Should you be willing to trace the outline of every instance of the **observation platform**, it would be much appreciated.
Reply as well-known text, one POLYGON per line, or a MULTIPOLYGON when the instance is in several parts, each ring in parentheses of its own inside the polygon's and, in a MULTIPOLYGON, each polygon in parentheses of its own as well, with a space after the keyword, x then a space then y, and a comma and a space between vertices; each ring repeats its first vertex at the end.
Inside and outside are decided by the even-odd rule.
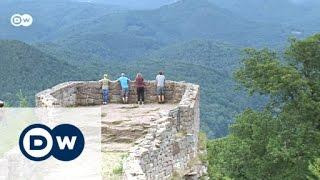
POLYGON ((91 106, 101 106, 101 130, 102 141, 101 146, 103 166, 102 169, 103 179, 128 179, 132 180, 163 179, 171 179, 178 174, 182 179, 196 179, 205 174, 206 170, 205 166, 199 160, 198 135, 200 127, 200 87, 194 84, 182 82, 166 81, 165 94, 166 104, 157 104, 156 85, 155 81, 146 81, 145 94, 145 105, 138 105, 136 89, 133 83, 130 84, 129 98, 129 104, 122 104, 120 87, 118 83, 114 83, 110 82, 109 87, 110 104, 106 105, 102 105, 102 93, 101 84, 97 81, 77 81, 63 83, 41 92, 36 95, 36 105, 39 107, 68 107, 91 106))

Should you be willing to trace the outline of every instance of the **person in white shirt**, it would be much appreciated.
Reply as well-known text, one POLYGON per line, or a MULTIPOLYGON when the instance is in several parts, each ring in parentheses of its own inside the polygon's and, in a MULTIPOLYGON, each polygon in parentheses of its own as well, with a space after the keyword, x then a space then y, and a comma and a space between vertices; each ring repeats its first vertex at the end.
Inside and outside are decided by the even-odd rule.
POLYGON ((165 77, 163 72, 161 70, 158 75, 156 77, 157 90, 158 100, 159 103, 164 103, 165 99, 165 77))

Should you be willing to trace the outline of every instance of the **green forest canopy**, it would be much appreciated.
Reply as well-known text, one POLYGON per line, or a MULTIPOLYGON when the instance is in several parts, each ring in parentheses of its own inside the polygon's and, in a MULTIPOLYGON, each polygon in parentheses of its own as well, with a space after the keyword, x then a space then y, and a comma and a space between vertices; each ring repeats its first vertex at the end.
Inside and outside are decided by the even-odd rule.
POLYGON ((208 157, 210 165, 209 172, 212 179, 319 179, 320 136, 320 64, 319 60, 320 54, 320 33, 303 40, 292 39, 291 44, 286 51, 286 62, 282 62, 280 56, 273 52, 267 49, 260 50, 252 49, 246 49, 243 64, 240 69, 236 71, 235 76, 239 83, 245 87, 250 94, 259 93, 270 97, 269 101, 263 110, 259 111, 248 109, 238 116, 235 122, 230 128, 230 134, 226 137, 221 139, 213 140, 208 143, 208 157))

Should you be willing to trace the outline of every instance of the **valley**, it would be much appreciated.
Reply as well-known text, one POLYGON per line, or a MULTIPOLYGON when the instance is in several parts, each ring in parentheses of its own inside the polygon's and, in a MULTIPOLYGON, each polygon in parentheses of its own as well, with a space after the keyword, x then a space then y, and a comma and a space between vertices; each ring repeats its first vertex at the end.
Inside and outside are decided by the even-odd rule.
POLYGON ((242 50, 247 47, 270 47, 276 50, 282 49, 286 44, 287 39, 295 34, 299 38, 314 33, 320 27, 312 21, 320 15, 312 6, 299 6, 288 1, 280 3, 273 1, 267 4, 260 18, 255 10, 262 8, 258 1, 250 4, 253 10, 246 9, 245 3, 238 6, 235 1, 182 0, 177 2, 165 1, 147 4, 148 8, 120 6, 129 2, 120 0, 119 3, 110 4, 97 1, 88 2, 78 1, 47 0, 43 1, 30 0, 21 2, 9 1, 0 1, 0 16, 8 19, 13 12, 30 12, 36 20, 31 28, 13 28, 9 23, 0 20, 0 40, 1 84, 0 98, 12 106, 19 106, 19 100, 17 94, 21 91, 27 100, 29 106, 34 106, 34 93, 52 86, 61 82, 73 80, 93 80, 100 79, 104 73, 109 73, 112 79, 116 79, 121 72, 127 72, 132 79, 137 72, 142 72, 146 79, 154 79, 159 70, 164 70, 168 79, 177 80, 186 80, 201 85, 202 98, 201 103, 202 128, 211 137, 222 137, 228 134, 228 127, 233 121, 235 116, 247 107, 260 108, 267 98, 258 96, 249 98, 242 90, 237 90, 237 85, 234 81, 233 72, 237 70, 242 58, 242 50), (277 18, 283 12, 276 6, 287 6, 288 17, 277 18), (310 10, 308 14, 304 14, 305 10, 310 10), (301 26, 299 22, 304 22, 305 26, 301 26), (300 34, 291 33, 298 30, 300 34))

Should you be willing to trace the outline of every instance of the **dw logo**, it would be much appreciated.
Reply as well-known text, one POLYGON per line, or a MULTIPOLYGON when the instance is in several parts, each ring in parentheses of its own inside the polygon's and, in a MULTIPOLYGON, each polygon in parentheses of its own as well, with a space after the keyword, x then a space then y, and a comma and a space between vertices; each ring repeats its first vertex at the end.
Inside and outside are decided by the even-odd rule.
POLYGON ((33 17, 29 14, 24 14, 22 15, 18 14, 14 14, 11 18, 11 24, 16 27, 23 26, 27 27, 32 25, 33 21, 33 17))
POLYGON ((41 161, 45 160, 51 156, 51 155, 57 159, 63 161, 69 161, 73 160, 79 156, 82 152, 85 144, 84 137, 81 131, 76 127, 70 124, 64 124, 56 126, 52 131, 50 128, 44 125, 40 124, 33 124, 24 129, 20 136, 19 143, 20 149, 24 156, 31 160, 36 161, 41 161))

